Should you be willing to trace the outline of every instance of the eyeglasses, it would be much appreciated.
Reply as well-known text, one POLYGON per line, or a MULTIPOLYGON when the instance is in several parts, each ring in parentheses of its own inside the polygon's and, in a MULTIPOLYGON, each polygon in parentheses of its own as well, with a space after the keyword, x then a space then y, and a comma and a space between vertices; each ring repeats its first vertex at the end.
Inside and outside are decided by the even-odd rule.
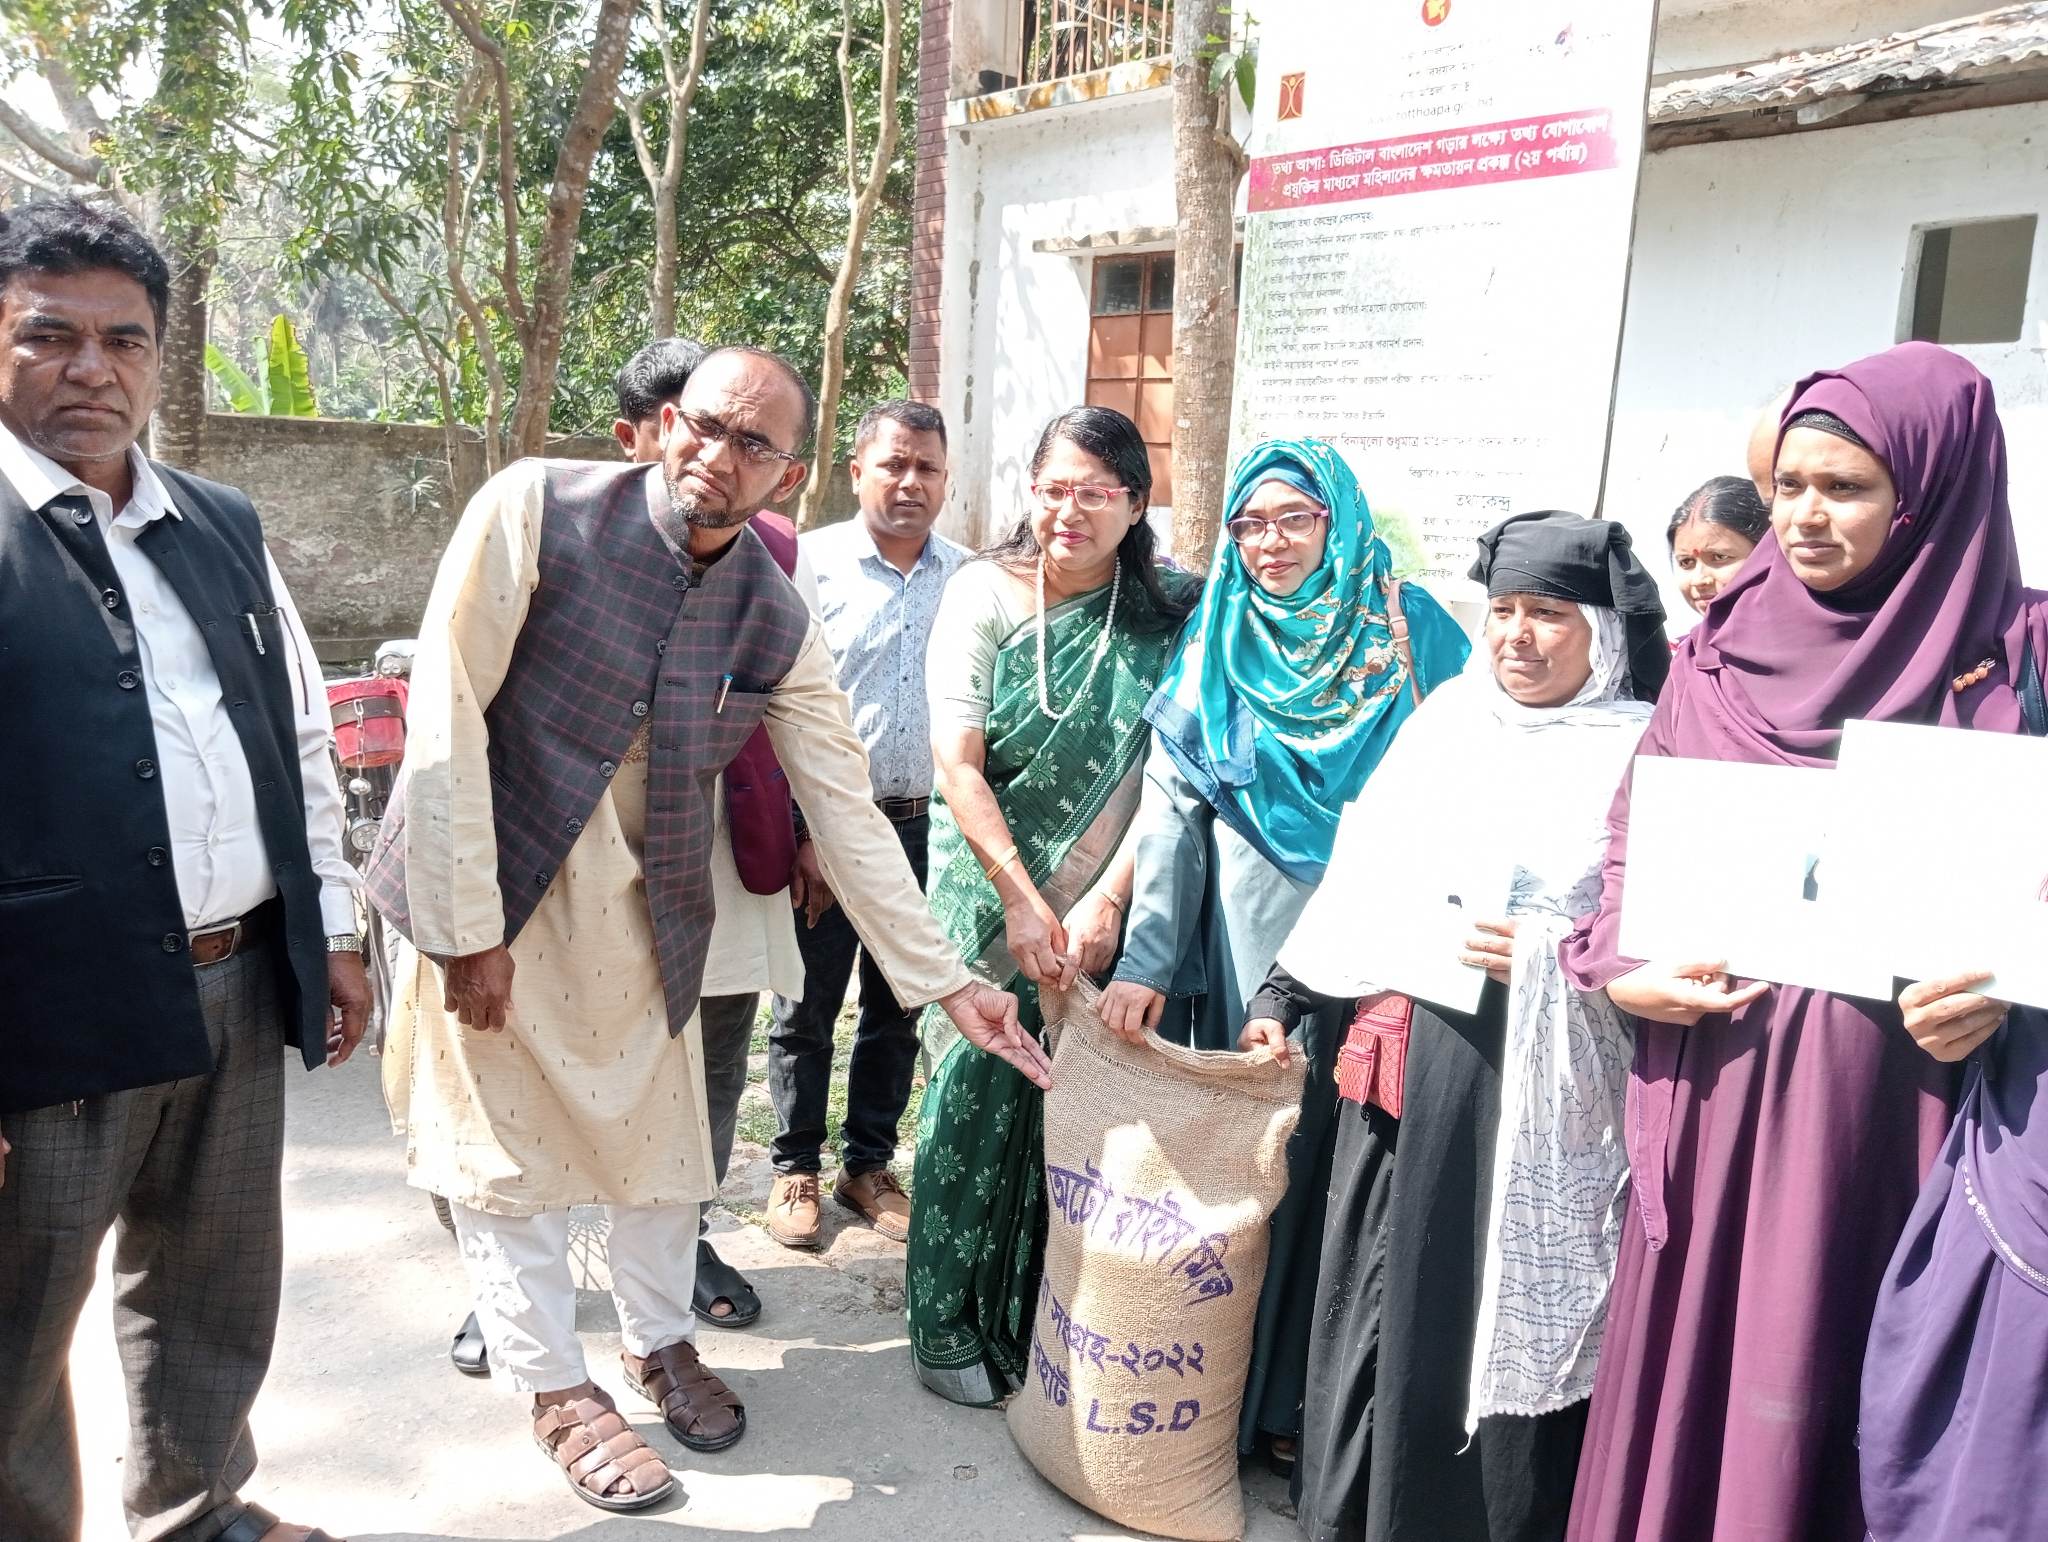
POLYGON ((695 412, 678 412, 678 419, 699 443, 708 447, 729 444, 738 456, 753 466, 764 467, 778 462, 792 464, 802 463, 800 455, 782 450, 756 436, 733 429, 714 418, 695 412))
POLYGON ((1318 522, 1329 517, 1328 511, 1294 511, 1269 519, 1246 515, 1233 518, 1227 522, 1225 528, 1232 541, 1239 546, 1257 544, 1269 529, 1277 529, 1284 538, 1291 540, 1305 537, 1314 530, 1318 522))
POLYGON ((1031 490, 1047 510, 1057 510, 1071 497, 1077 508, 1086 512, 1099 512, 1107 508, 1116 497, 1129 494, 1129 489, 1122 486, 1108 487, 1091 484, 1073 484, 1046 483, 1032 485, 1031 490))

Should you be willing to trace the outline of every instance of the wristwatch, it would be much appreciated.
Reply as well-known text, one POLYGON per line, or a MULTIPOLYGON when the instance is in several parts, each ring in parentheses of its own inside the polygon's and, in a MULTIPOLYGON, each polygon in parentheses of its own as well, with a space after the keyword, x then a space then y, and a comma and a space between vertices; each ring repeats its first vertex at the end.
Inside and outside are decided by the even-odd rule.
POLYGON ((363 939, 360 935, 353 933, 328 935, 325 940, 326 951, 331 954, 339 953, 360 954, 364 951, 363 939))

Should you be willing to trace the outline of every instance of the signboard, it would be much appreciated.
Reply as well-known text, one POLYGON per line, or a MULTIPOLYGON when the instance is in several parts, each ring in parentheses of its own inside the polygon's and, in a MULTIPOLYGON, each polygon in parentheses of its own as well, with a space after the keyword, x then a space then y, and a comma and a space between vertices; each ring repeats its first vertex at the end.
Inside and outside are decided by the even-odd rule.
POLYGON ((1254 115, 1232 449, 1271 436, 1313 436, 1333 442, 1353 464, 1398 563, 1449 599, 1477 597, 1464 578, 1475 536, 1510 512, 1551 507, 1595 513, 1604 469, 1641 148, 1656 0, 1290 0, 1260 10, 1260 90, 1254 115))

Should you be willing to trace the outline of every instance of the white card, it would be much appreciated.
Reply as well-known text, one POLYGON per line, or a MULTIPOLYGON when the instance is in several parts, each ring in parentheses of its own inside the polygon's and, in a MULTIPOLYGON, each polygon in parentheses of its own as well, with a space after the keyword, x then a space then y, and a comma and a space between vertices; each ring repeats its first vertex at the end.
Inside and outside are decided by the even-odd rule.
POLYGON ((1858 893, 1846 880, 1843 837, 1858 833, 1840 818, 1844 794, 1838 770, 1641 755, 1635 760, 1619 942, 1624 955, 1673 963, 1723 961, 1730 975, 1880 999, 1891 996, 1892 968, 1885 950, 1861 923, 1858 893))
POLYGON ((1414 828, 1390 833, 1379 842, 1386 881, 1369 885, 1357 899, 1355 915, 1356 962, 1343 965, 1378 987, 1469 1015, 1477 1010, 1486 973, 1458 961, 1480 920, 1497 921, 1506 917, 1513 865, 1418 823, 1414 828))
POLYGON ((1991 968, 1996 978, 1980 990, 2003 1000, 2048 1008, 2048 750, 2048 740, 2023 736, 1857 720, 1845 725, 1839 763, 1841 825, 1860 837, 1843 851, 1843 878, 1863 900, 1863 923, 1897 975, 1910 979, 1929 979, 1991 968))

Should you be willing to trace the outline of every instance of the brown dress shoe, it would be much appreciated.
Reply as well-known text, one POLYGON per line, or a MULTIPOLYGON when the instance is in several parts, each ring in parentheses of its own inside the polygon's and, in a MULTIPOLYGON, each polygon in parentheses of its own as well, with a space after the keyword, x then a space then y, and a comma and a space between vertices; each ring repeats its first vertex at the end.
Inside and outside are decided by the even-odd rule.
POLYGON ((770 1197, 766 1221, 767 1229, 772 1238, 788 1248, 813 1249, 819 1246, 821 1229, 819 1177, 816 1173, 797 1172, 776 1175, 770 1197))
POLYGON ((833 1196, 838 1203, 864 1217, 880 1235, 899 1243, 907 1241, 911 1218, 911 1204, 907 1195, 891 1172, 884 1168, 857 1175, 841 1174, 835 1183, 833 1196))

